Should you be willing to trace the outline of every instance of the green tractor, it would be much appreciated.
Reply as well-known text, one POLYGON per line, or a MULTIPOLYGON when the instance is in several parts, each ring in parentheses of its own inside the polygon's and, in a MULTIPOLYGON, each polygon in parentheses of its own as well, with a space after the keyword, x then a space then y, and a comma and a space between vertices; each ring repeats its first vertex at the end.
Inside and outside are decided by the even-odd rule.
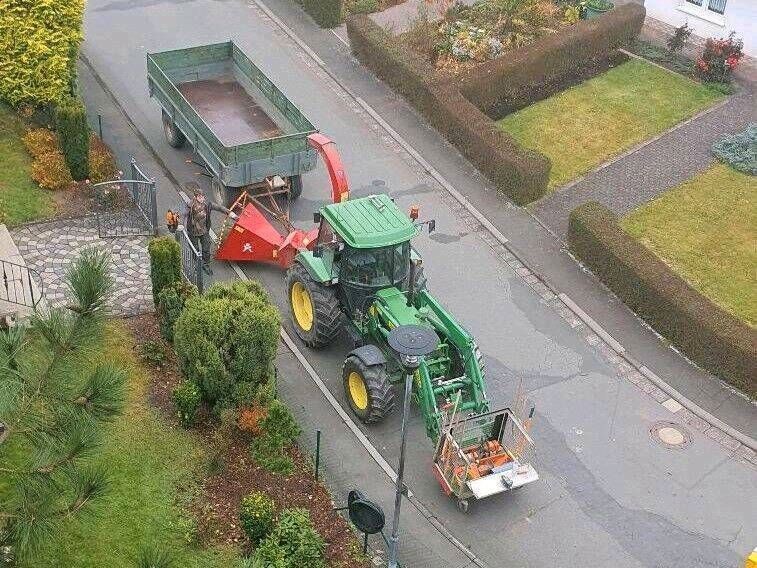
POLYGON ((299 251, 287 275, 287 288, 294 327, 300 338, 311 348, 321 348, 329 344, 345 329, 358 346, 348 354, 342 369, 343 384, 350 406, 357 417, 365 423, 374 423, 383 419, 393 408, 395 399, 393 384, 404 380, 403 370, 397 355, 387 344, 387 336, 394 327, 408 324, 426 326, 436 331, 439 341, 436 351, 424 359, 415 376, 414 395, 421 409, 428 436, 436 442, 447 410, 454 400, 455 412, 478 414, 489 411, 481 356, 473 337, 453 318, 427 290, 421 259, 409 241, 419 233, 419 227, 385 194, 325 205, 315 216, 320 226, 317 242, 312 251, 299 251))

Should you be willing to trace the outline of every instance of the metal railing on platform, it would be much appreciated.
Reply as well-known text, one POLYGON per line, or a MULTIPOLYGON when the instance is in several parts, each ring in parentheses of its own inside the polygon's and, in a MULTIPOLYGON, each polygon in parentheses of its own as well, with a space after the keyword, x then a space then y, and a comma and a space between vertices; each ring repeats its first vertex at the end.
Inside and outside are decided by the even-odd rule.
POLYGON ((0 284, 0 301, 32 308, 36 308, 43 296, 43 285, 41 277, 36 271, 24 265, 5 260, 0 259, 0 265, 2 281, 0 284))

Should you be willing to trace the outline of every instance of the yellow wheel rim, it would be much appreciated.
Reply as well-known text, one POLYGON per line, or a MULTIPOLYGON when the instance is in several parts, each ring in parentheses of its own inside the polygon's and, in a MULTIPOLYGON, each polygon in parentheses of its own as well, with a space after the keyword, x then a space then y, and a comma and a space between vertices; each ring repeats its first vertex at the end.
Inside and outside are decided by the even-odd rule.
POLYGON ((368 405, 368 394, 366 386, 362 376, 357 371, 351 371, 348 377, 348 385, 350 398, 351 398, 354 405, 360 410, 365 410, 368 405))
POLYGON ((313 305, 310 294, 305 286, 300 282, 295 282, 291 289, 291 305, 295 320, 298 326, 304 331, 310 331, 313 326, 313 305))

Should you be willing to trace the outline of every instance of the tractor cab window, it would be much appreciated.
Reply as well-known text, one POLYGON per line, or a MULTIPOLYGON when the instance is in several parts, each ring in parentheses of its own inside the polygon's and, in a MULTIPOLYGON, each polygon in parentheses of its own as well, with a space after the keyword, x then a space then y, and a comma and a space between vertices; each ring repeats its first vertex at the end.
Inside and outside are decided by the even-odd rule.
POLYGON ((337 244, 337 237, 330 224, 325 220, 321 221, 321 225, 318 236, 318 244, 322 246, 331 246, 337 244))
POLYGON ((410 246, 408 241, 397 245, 372 249, 358 249, 348 248, 342 263, 341 275, 342 281, 352 284, 368 287, 385 287, 399 284, 405 279, 409 271, 410 257, 410 246))

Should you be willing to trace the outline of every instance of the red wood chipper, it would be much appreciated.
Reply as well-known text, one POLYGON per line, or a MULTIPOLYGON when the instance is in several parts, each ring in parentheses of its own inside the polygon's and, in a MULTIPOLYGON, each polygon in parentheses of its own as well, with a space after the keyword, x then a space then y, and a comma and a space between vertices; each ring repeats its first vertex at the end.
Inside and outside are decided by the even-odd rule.
MULTIPOLYGON (((228 216, 221 231, 220 243, 215 258, 219 260, 247 262, 263 262, 275 264, 286 270, 291 266, 298 251, 313 249, 319 232, 318 227, 308 230, 296 228, 289 219, 287 191, 275 189, 275 184, 271 183, 269 189, 254 194, 243 191, 230 208, 238 216, 231 226, 228 216), (271 220, 285 229, 285 233, 279 231, 271 220)), ((331 198, 333 203, 339 203, 347 200, 349 196, 348 180, 339 154, 333 141, 321 133, 315 133, 308 136, 308 142, 321 156, 327 169, 331 184, 331 198)))

